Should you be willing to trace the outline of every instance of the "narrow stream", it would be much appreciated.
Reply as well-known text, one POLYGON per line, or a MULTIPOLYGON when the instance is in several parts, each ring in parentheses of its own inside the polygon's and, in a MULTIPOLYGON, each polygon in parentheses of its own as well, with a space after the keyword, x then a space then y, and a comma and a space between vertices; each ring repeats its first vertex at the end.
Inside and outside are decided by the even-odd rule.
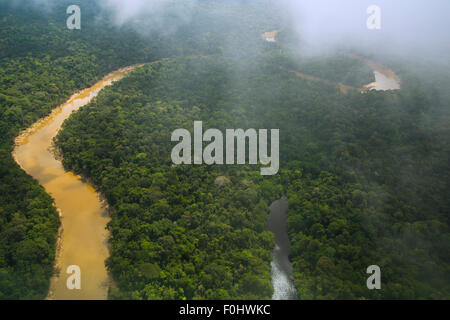
POLYGON ((80 177, 65 171, 60 161, 56 159, 51 147, 53 139, 57 134, 65 120, 74 112, 91 101, 105 87, 122 78, 138 66, 132 66, 112 72, 90 88, 84 90, 74 95, 64 104, 56 109, 47 117, 39 121, 19 136, 16 140, 16 146, 13 152, 13 157, 20 167, 37 180, 53 198, 60 214, 61 225, 56 261, 57 272, 51 279, 50 290, 47 299, 93 299, 98 300, 107 298, 109 279, 104 262, 108 255, 107 241, 109 236, 105 226, 109 220, 106 206, 99 195, 92 186, 85 182, 80 177), (66 273, 67 268, 72 265, 79 266, 81 271, 81 289, 69 290, 66 285, 67 279, 71 274, 66 273))
POLYGON ((274 300, 293 300, 297 299, 297 293, 293 281, 293 268, 292 264, 289 260, 290 243, 286 228, 287 220, 288 201, 287 197, 284 197, 272 203, 270 207, 270 214, 267 223, 267 230, 273 232, 275 237, 275 247, 272 256, 271 269, 272 283, 274 290, 272 298, 274 300))

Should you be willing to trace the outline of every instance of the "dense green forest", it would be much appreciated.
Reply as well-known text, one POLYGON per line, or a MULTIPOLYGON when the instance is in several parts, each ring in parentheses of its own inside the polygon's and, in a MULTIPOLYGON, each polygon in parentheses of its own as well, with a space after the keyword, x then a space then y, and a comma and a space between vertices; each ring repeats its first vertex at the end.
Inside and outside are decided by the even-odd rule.
POLYGON ((0 0, 0 174, 0 298, 45 298, 55 257, 55 243, 59 222, 52 200, 33 179, 21 171, 10 156, 15 136, 77 91, 94 83, 108 72, 129 64, 153 61, 104 91, 67 121, 56 139, 66 168, 90 178, 106 198, 111 208, 111 252, 106 264, 117 285, 108 292, 111 299, 270 299, 273 291, 270 280, 270 261, 274 244, 273 235, 265 230, 269 204, 286 193, 289 199, 288 224, 295 283, 299 299, 448 299, 450 295, 450 233, 448 220, 450 177, 450 71, 439 65, 427 65, 378 56, 402 77, 402 90, 360 93, 357 89, 342 94, 337 83, 359 88, 374 80, 368 65, 341 52, 321 57, 301 57, 301 45, 288 43, 297 41, 270 6, 264 1, 199 1, 188 24, 172 32, 139 33, 133 26, 116 27, 107 20, 89 19, 98 12, 95 2, 75 1, 88 9, 82 31, 65 30, 64 1, 44 15, 32 8, 14 8, 0 0), (172 166, 170 134, 179 127, 191 130, 195 120, 201 120, 207 128, 280 128, 280 172, 272 177, 261 177, 258 166, 172 166), (382 268, 382 290, 368 291, 366 267, 375 263, 382 268), (261 41, 260 33, 285 27, 277 44, 261 41), (328 80, 315 82, 298 76, 292 70, 328 80))
POLYGON ((268 204, 285 191, 289 197, 289 233, 292 243, 292 255, 299 298, 335 299, 374 298, 448 298, 448 199, 448 143, 445 133, 449 129, 418 122, 418 117, 432 117, 442 123, 441 98, 417 91, 418 80, 405 74, 405 89, 397 92, 342 93, 332 85, 304 80, 280 68, 268 50, 267 58, 257 62, 241 61, 245 67, 232 59, 217 57, 194 57, 162 62, 144 68, 103 93, 95 102, 72 117, 58 137, 66 167, 93 178, 114 209, 110 226, 112 233, 112 252, 107 264, 120 286, 110 294, 114 298, 225 298, 270 297, 268 271, 271 237, 262 232, 268 204), (203 119, 207 128, 280 128, 281 171, 275 178, 261 178, 257 168, 171 166, 169 134, 176 128, 192 128, 193 120, 203 119), (365 286, 365 268, 375 262, 383 268, 383 291, 369 291, 365 286), (220 190, 213 181, 222 175, 231 182, 220 190), (252 285, 247 284, 251 273, 254 277, 252 285), (242 264, 247 272, 236 272, 242 264), (243 249, 248 260, 241 261, 243 249), (241 242, 244 232, 248 242, 241 242), (231 275, 226 280, 218 274, 231 275))
POLYGON ((92 84, 109 71, 134 62, 152 59, 151 46, 141 45, 139 50, 129 50, 140 42, 136 35, 123 32, 116 34, 102 30, 101 25, 90 25, 89 32, 70 32, 65 26, 64 16, 56 12, 65 12, 65 3, 61 2, 53 14, 43 15, 32 7, 28 6, 13 8, 2 0, 0 7, 0 75, 0 268, 0 299, 11 298, 21 298, 32 299, 45 297, 48 290, 49 278, 52 273, 55 254, 55 244, 59 222, 58 216, 51 199, 35 181, 18 168, 11 155, 13 140, 20 130, 27 127, 63 102, 76 91, 92 84))
MULTIPOLYGON (((214 12, 210 1, 205 1, 195 10, 196 18, 189 28, 180 27, 170 33, 159 31, 141 34, 131 26, 117 26, 105 15, 97 15, 101 11, 96 1, 77 1, 58 1, 43 9, 30 3, 0 1, 0 147, 0 299, 37 299, 46 297, 54 262, 55 244, 59 222, 52 200, 37 183, 20 169, 11 157, 14 138, 24 129, 62 103, 76 91, 91 85, 108 73, 121 67, 141 62, 150 62, 166 57, 195 54, 204 55, 221 52, 220 43, 228 38, 244 47, 251 47, 256 40, 242 45, 246 39, 240 38, 239 28, 245 24, 244 16, 249 14, 242 11, 240 20, 235 18, 241 7, 240 3, 230 6, 228 16, 221 17, 218 9, 228 7, 219 1, 214 12), (68 30, 66 26, 66 8, 74 3, 83 7, 83 30, 68 30), (230 19, 234 19, 235 25, 226 33, 222 32, 224 25, 230 25, 230 19)), ((250 38, 257 39, 256 34, 265 27, 254 27, 250 38)), ((260 16, 255 9, 250 15, 260 16)), ((165 19, 170 24, 170 11, 165 19)))

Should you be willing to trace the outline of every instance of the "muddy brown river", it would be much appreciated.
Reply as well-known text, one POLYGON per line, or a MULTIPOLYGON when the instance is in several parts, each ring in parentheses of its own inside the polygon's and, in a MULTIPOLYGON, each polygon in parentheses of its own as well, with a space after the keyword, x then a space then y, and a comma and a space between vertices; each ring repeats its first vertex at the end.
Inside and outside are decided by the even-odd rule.
POLYGON ((56 262, 57 273, 52 277, 48 299, 106 299, 109 283, 109 278, 104 262, 108 255, 108 233, 106 229, 108 218, 106 205, 92 186, 85 182, 78 176, 64 170, 61 161, 57 160, 51 148, 53 139, 57 134, 65 120, 74 112, 91 101, 105 87, 121 79, 129 72, 140 66, 132 66, 112 72, 94 85, 74 95, 64 104, 53 111, 49 116, 38 122, 19 136, 16 140, 16 146, 13 152, 14 159, 26 172, 37 180, 53 198, 60 215, 61 225, 56 262), (66 283, 71 274, 66 273, 68 267, 73 265, 78 266, 81 272, 81 288, 69 290, 66 283))

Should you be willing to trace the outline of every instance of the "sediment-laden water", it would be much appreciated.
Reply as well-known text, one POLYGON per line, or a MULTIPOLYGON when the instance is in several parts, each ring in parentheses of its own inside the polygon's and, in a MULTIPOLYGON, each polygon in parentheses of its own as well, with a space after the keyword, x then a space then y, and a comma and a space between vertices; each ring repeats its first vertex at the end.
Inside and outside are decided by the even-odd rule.
POLYGON ((91 87, 73 95, 66 103, 56 109, 47 117, 41 120, 25 131, 16 139, 16 146, 13 152, 13 156, 19 166, 38 181, 53 198, 60 215, 61 225, 56 262, 56 268, 59 272, 52 277, 48 299, 106 299, 109 282, 109 278, 104 262, 108 255, 107 241, 109 236, 105 226, 109 220, 106 206, 94 188, 79 177, 70 172, 65 171, 60 160, 56 159, 52 149, 52 142, 66 119, 74 112, 91 101, 105 87, 122 78, 138 66, 132 66, 115 71, 108 75, 91 87), (66 273, 68 267, 73 265, 79 266, 81 271, 81 289, 69 290, 66 285, 67 279, 70 275, 66 273))

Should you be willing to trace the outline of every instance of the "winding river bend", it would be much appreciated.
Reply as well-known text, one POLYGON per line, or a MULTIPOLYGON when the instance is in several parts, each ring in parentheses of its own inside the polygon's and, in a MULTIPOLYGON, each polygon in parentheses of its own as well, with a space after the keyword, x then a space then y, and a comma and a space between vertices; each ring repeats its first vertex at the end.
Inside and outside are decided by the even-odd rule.
POLYGON ((15 161, 29 174, 37 180, 53 198, 60 215, 60 219, 62 224, 59 235, 56 265, 57 272, 51 279, 50 289, 47 299, 91 299, 98 300, 107 298, 109 279, 104 262, 108 255, 107 241, 109 236, 106 227, 108 220, 107 207, 93 187, 71 172, 66 172, 63 167, 61 161, 56 159, 52 149, 52 142, 66 119, 74 112, 91 101, 104 88, 121 79, 128 73, 141 65, 119 69, 109 74, 93 86, 73 95, 66 103, 56 109, 47 117, 39 121, 19 136, 15 141, 16 145, 13 154, 15 161), (67 268, 72 265, 80 266, 81 275, 81 290, 68 290, 66 283, 71 274, 66 273, 67 268))

